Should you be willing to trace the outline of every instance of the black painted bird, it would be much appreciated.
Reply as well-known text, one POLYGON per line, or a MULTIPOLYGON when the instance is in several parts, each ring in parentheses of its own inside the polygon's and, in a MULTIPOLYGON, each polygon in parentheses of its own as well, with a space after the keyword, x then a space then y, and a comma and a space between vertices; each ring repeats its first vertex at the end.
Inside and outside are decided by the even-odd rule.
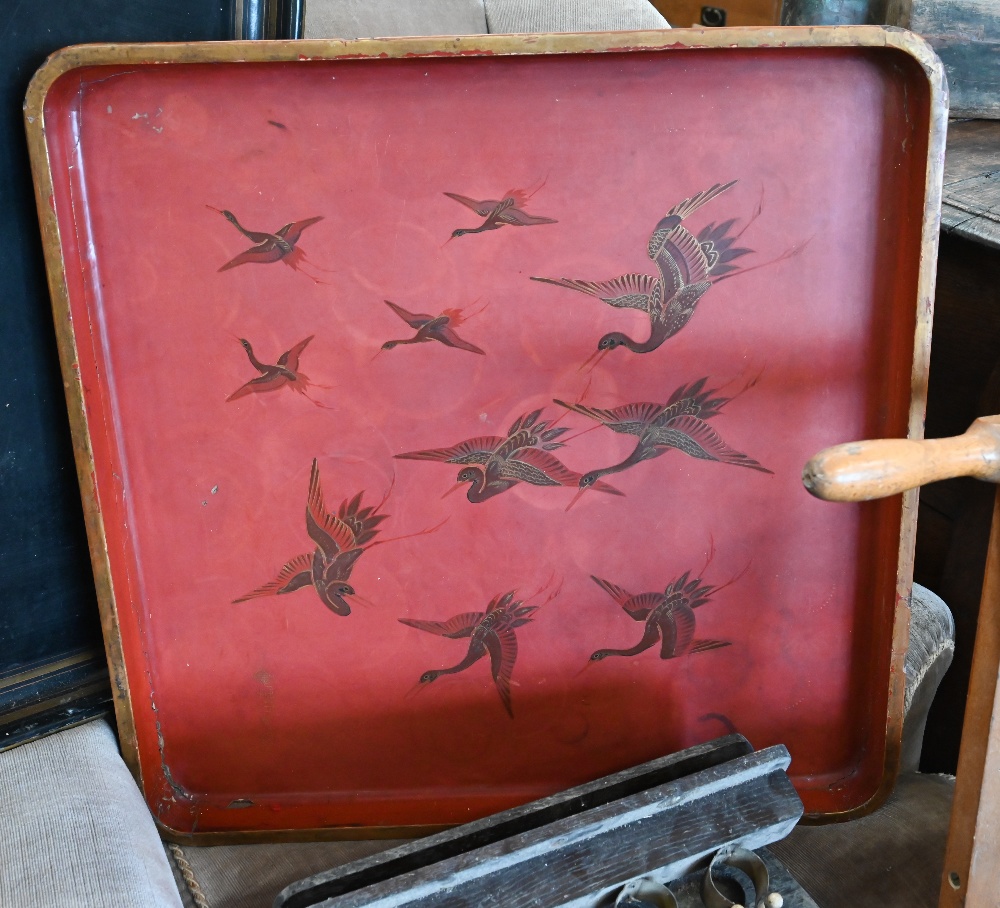
MULTIPOLYGON (((506 436, 481 436, 469 439, 449 447, 408 452, 394 455, 398 459, 433 461, 463 465, 452 492, 464 483, 471 483, 466 496, 471 503, 481 503, 522 482, 537 486, 578 487, 583 476, 567 467, 550 452, 564 446, 558 439, 568 429, 552 427, 551 421, 540 419, 542 411, 538 410, 521 416, 512 424, 506 436)), ((596 490, 618 495, 623 493, 606 483, 596 481, 591 484, 596 490)))
POLYGON ((535 193, 537 189, 530 194, 522 190, 508 190, 500 200, 479 200, 446 191, 445 195, 469 208, 485 219, 480 226, 473 228, 458 228, 452 232, 451 238, 498 229, 504 226, 512 226, 523 227, 557 223, 555 219, 527 214, 523 208, 535 193))
POLYGON ((713 397, 719 389, 703 390, 707 381, 706 376, 690 385, 679 387, 665 404, 641 402, 610 409, 601 409, 555 399, 555 403, 595 420, 617 433, 633 435, 638 439, 636 446, 626 459, 615 465, 590 471, 582 476, 579 484, 581 492, 594 484, 603 476, 628 469, 644 461, 656 458, 672 450, 677 450, 694 458, 743 467, 769 474, 773 472, 749 456, 733 448, 723 441, 707 421, 718 414, 733 398, 713 397))
POLYGON ((634 656, 660 643, 660 659, 671 659, 729 646, 730 642, 713 639, 695 639, 695 609, 707 604, 720 588, 707 584, 700 578, 690 579, 690 573, 686 572, 666 586, 663 592, 651 592, 635 595, 608 581, 593 575, 591 579, 614 599, 632 620, 644 622, 643 636, 635 646, 624 649, 605 648, 596 651, 589 657, 593 663, 611 656, 634 656))
POLYGON ((446 309, 437 316, 421 313, 412 313, 400 306, 388 300, 383 300, 393 312, 417 332, 413 338, 385 341, 380 350, 392 350, 395 346, 436 341, 446 346, 478 354, 485 355, 485 351, 458 336, 454 329, 458 327, 477 313, 465 317, 461 309, 446 309))
POLYGON ((629 273, 604 281, 597 282, 564 278, 531 277, 532 280, 553 284, 593 296, 614 307, 635 309, 646 313, 650 320, 650 337, 644 341, 637 341, 620 332, 609 332, 599 340, 596 357, 621 345, 639 354, 655 350, 667 339, 680 331, 692 317, 698 303, 716 280, 738 269, 733 260, 752 252, 747 248, 733 246, 736 237, 729 233, 736 220, 709 225, 696 236, 681 224, 685 218, 736 184, 736 180, 723 184, 717 184, 674 206, 658 223, 648 241, 647 251, 657 268, 658 277, 640 273, 629 273))
POLYGON ((404 624, 436 635, 454 639, 469 638, 468 650, 464 658, 454 666, 426 671, 420 676, 419 684, 429 684, 442 675, 463 672, 489 653, 493 680, 503 705, 509 716, 513 718, 510 687, 511 677, 517 655, 517 641, 515 629, 533 621, 532 615, 540 606, 526 606, 523 601, 514 599, 516 590, 493 597, 484 612, 470 612, 459 614, 444 622, 429 621, 406 618, 398 620, 404 624))
POLYGON ((233 604, 265 596, 288 594, 311 585, 325 606, 337 615, 348 616, 352 609, 345 597, 355 595, 355 589, 348 581, 356 563, 362 554, 377 545, 434 532, 441 524, 426 530, 390 539, 376 540, 380 525, 389 515, 378 513, 386 499, 375 506, 362 507, 363 491, 342 502, 336 513, 329 512, 324 503, 318 464, 314 458, 312 465, 306 511, 306 530, 316 547, 314 551, 297 556, 284 565, 274 580, 234 600, 233 604))

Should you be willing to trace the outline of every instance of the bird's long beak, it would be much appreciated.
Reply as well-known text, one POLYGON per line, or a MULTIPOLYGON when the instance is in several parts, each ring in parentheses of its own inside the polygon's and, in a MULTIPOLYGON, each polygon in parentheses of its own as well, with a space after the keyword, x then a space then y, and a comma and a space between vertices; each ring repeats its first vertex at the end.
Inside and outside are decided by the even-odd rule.
POLYGON ((441 496, 442 499, 444 499, 463 487, 466 483, 461 482, 457 483, 441 496))
POLYGON ((593 371, 604 357, 609 351, 608 349, 599 349, 579 366, 578 372, 579 371, 593 371), (593 361, 593 364, 589 370, 587 368, 593 361))
POLYGON ((585 487, 579 489, 576 494, 567 506, 565 510, 568 512, 577 502, 581 497, 588 489, 585 487))

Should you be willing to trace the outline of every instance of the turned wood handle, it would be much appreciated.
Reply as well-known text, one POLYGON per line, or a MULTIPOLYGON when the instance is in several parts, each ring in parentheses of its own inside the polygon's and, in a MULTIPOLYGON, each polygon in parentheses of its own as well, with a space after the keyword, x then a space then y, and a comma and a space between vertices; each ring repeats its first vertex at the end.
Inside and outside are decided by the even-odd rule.
POLYGON ((924 440, 891 439, 862 441, 838 445, 821 451, 807 463, 803 472, 803 483, 809 492, 822 499, 834 501, 860 501, 886 497, 935 481, 962 476, 969 476, 992 482, 1000 482, 1000 415, 978 418, 964 435, 949 438, 924 440))

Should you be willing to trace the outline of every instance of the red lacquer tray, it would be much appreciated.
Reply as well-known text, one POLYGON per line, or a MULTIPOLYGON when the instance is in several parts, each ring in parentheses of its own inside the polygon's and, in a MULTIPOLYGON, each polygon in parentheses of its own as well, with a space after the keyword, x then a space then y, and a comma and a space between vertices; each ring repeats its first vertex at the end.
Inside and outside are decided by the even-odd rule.
POLYGON ((77 48, 58 53, 34 79, 26 111, 77 454, 126 755, 161 826, 172 835, 319 830, 360 836, 461 822, 737 729, 759 747, 784 742, 792 752, 791 775, 812 815, 867 810, 889 789, 897 760, 915 499, 829 509, 801 489, 801 466, 813 452, 842 439, 921 433, 945 115, 941 68, 923 43, 904 32, 862 28, 77 48))

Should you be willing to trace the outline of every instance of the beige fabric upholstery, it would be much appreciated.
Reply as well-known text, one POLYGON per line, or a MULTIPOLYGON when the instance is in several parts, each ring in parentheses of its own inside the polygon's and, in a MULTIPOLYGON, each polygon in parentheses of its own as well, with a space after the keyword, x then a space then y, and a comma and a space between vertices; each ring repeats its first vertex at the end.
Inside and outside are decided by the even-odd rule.
POLYGON ((509 0, 423 0, 419 4, 402 0, 309 0, 306 10, 305 33, 306 38, 348 38, 459 34, 605 31, 670 28, 668 21, 646 0, 509 0))
POLYGON ((306 877, 370 855, 403 843, 395 840, 368 840, 370 841, 201 847, 183 846, 170 848, 170 860, 175 866, 175 876, 182 896, 184 908, 199 908, 182 876, 180 862, 187 861, 210 908, 269 908, 277 894, 288 885, 306 877))
POLYGON ((485 0, 487 26, 490 33, 573 32, 663 29, 671 27, 661 14, 646 0, 604 0, 598 3, 591 0, 485 0))
POLYGON ((484 34, 487 30, 483 0, 422 0, 418 3, 401 0, 309 0, 306 7, 305 38, 350 38, 463 34, 484 34))
POLYGON ((140 793, 120 757, 110 726, 99 720, 42 739, 0 754, 0 904, 5 908, 177 908, 182 905, 156 830, 140 793))
POLYGON ((895 790, 883 808, 868 816, 848 822, 823 826, 799 826, 784 840, 769 846, 769 850, 783 863, 807 892, 824 908, 936 908, 954 785, 952 777, 909 773, 900 777, 895 790))

